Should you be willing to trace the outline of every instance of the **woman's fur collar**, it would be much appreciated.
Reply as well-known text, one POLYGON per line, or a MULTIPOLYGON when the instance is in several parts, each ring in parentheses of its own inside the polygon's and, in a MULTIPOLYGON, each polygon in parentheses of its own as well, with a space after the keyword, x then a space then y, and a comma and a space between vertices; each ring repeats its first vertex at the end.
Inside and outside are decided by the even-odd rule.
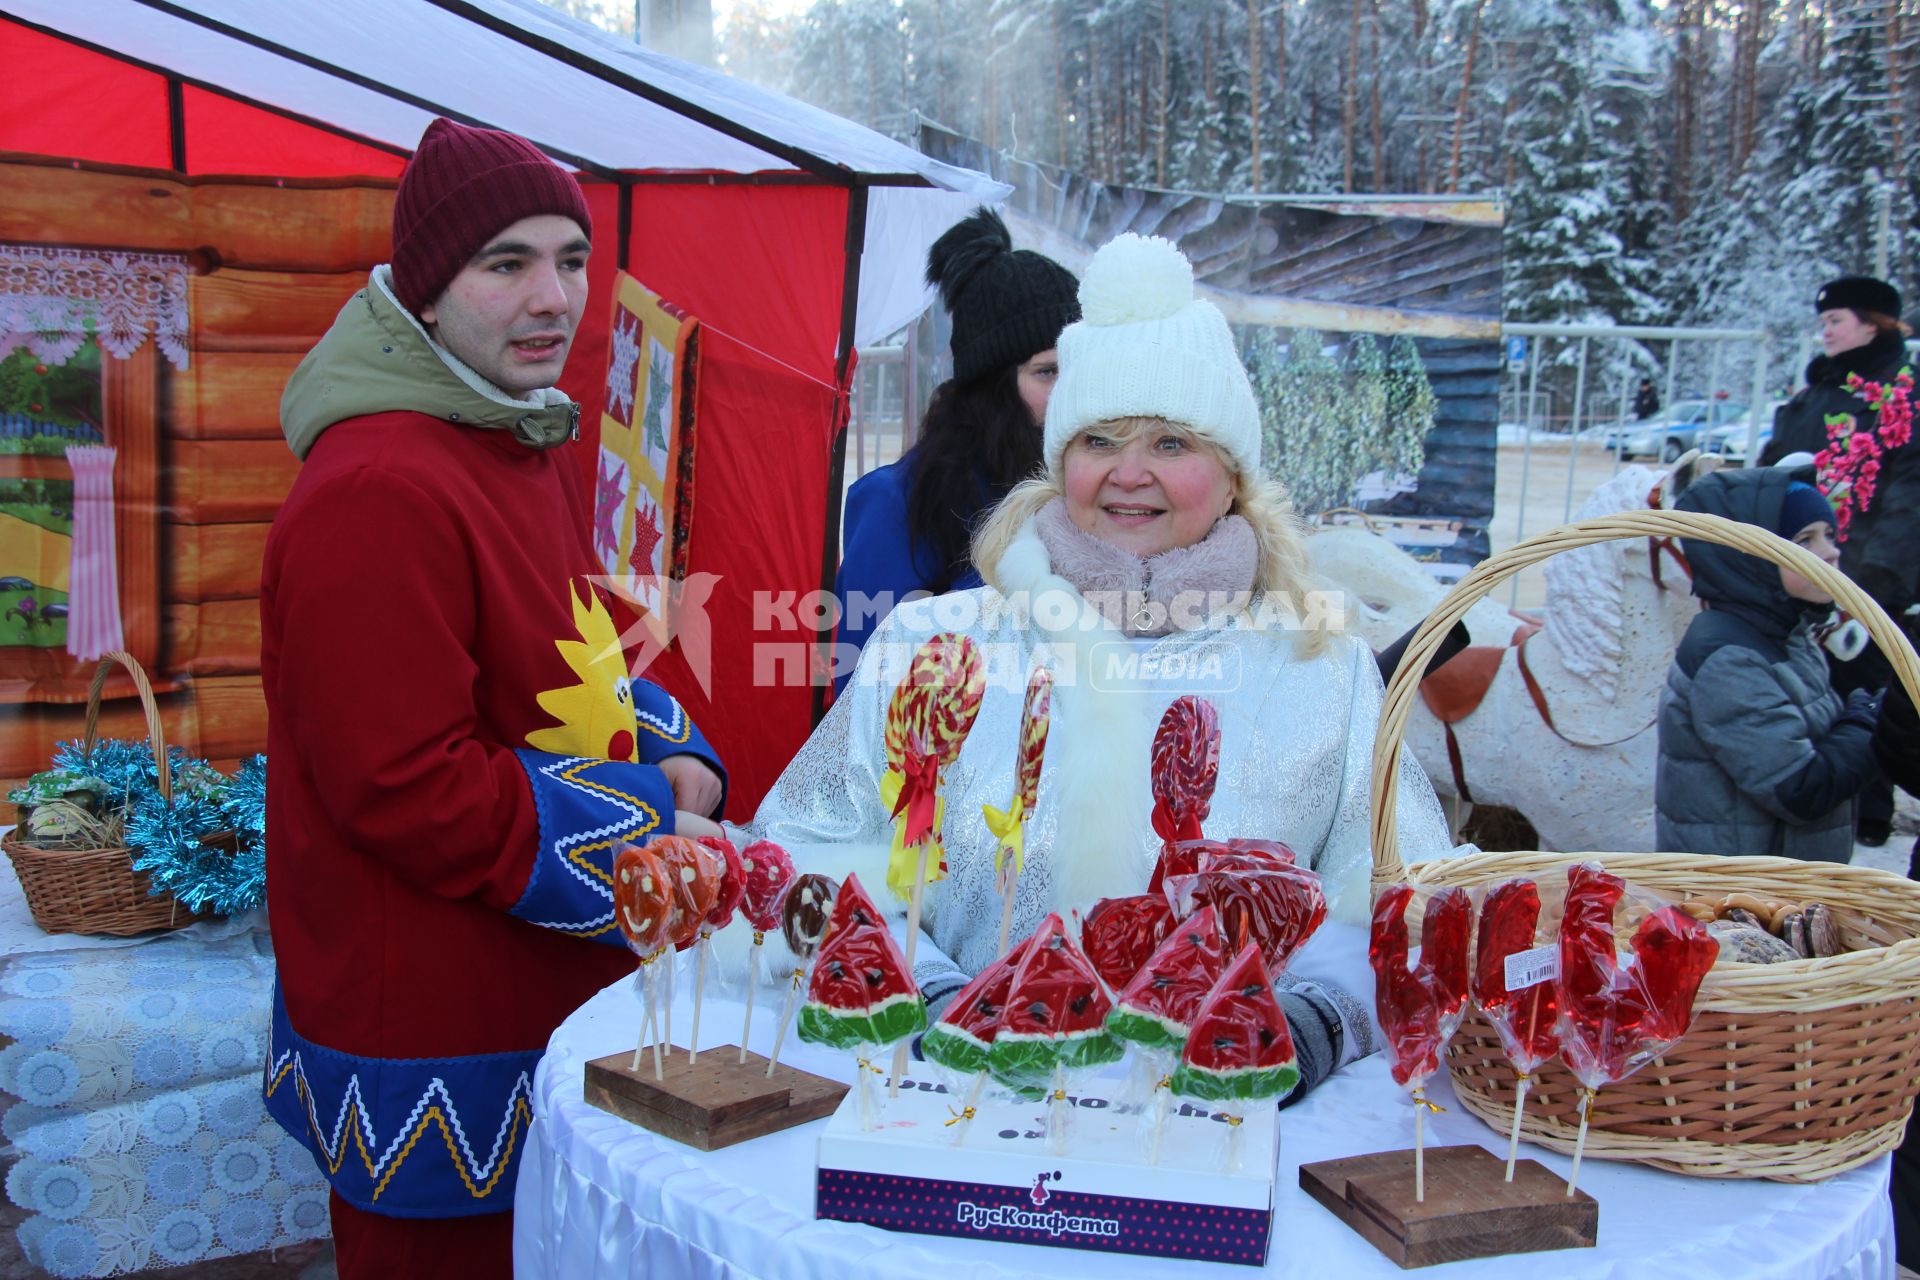
POLYGON ((1113 625, 1129 636, 1163 636, 1175 630, 1175 602, 1185 598, 1182 617, 1204 616, 1226 608, 1244 608, 1251 596, 1260 550, 1251 524, 1239 515, 1224 516, 1200 542, 1142 559, 1075 526, 1062 500, 1056 497, 1038 512, 1033 523, 1055 573, 1066 580, 1113 625))

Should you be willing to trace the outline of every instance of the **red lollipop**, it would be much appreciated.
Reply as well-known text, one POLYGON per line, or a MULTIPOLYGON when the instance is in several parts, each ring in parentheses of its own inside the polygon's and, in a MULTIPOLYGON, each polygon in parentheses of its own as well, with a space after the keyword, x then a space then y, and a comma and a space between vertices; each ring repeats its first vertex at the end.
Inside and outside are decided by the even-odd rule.
POLYGON ((1175 920, 1163 894, 1146 894, 1129 897, 1101 899, 1082 922, 1082 948, 1107 986, 1116 991, 1126 986, 1171 932, 1175 920))
POLYGON ((1471 898, 1463 888, 1449 888, 1436 893, 1427 903, 1423 919, 1421 960, 1433 973, 1444 998, 1439 1011, 1442 1042, 1450 1039, 1465 1016, 1470 992, 1472 908, 1471 898))
MULTIPOLYGON (((1201 824, 1210 812, 1210 801, 1217 782, 1220 757, 1220 728, 1216 709, 1207 700, 1188 695, 1176 699, 1164 714, 1153 740, 1151 759, 1152 823, 1163 842, 1163 856, 1175 842, 1201 838, 1201 824)), ((1158 866, 1148 891, 1159 892, 1165 873, 1158 866)))
POLYGON ((1392 1074, 1397 1084, 1412 1085, 1416 1093, 1440 1066, 1440 1011, 1447 999, 1429 965, 1408 966, 1409 938, 1404 914, 1414 892, 1411 885, 1397 884, 1382 892, 1373 912, 1369 958, 1376 977, 1376 1010, 1387 1039, 1392 1074))
POLYGON ((674 898, 672 886, 665 867, 651 850, 626 845, 616 856, 613 869, 615 906, 617 922, 630 947, 643 959, 650 959, 666 947, 669 918, 674 898))
POLYGON ((740 854, 744 876, 741 911, 758 935, 779 928, 786 894, 796 875, 791 857, 784 848, 770 840, 760 840, 749 845, 740 854))
POLYGON ((1533 1074, 1559 1052, 1555 987, 1550 972, 1536 977, 1532 984, 1513 991, 1508 984, 1509 958, 1534 950, 1540 903, 1537 885, 1530 879, 1513 879, 1489 889, 1482 905, 1472 994, 1498 1034, 1517 1075, 1515 1109, 1511 1129, 1506 1179, 1511 1182, 1525 1102, 1533 1074))
POLYGON ((715 899, 705 918, 708 933, 716 931, 731 923, 734 914, 742 902, 745 889, 745 872, 741 854, 731 841, 723 836, 702 836, 697 841, 718 855, 722 859, 721 878, 715 899))
POLYGON ((1271 862, 1266 855, 1231 851, 1201 853, 1197 873, 1167 880, 1167 894, 1178 918, 1207 905, 1215 907, 1230 951, 1235 952, 1249 941, 1257 944, 1271 973, 1278 974, 1325 920, 1328 908, 1318 874, 1308 869, 1271 862))
POLYGON ((1662 908, 1643 919, 1633 938, 1634 958, 1622 966, 1616 955, 1612 914, 1625 889, 1624 881, 1593 863, 1570 866, 1566 905, 1561 928, 1557 996, 1560 1007, 1559 1027, 1565 1060, 1583 1086, 1582 1119, 1570 1184, 1577 1173, 1594 1095, 1602 1085, 1622 1079, 1661 1053, 1688 1030, 1697 990, 1718 955, 1718 943, 1697 920, 1674 906, 1662 908))

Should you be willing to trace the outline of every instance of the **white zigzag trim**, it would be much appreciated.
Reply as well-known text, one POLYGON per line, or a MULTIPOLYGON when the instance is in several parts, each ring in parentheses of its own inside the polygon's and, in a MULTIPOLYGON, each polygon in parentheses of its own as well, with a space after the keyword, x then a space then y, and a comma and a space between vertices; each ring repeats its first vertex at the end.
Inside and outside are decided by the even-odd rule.
MULTIPOLYGON (((486 1164, 477 1164, 457 1109, 441 1077, 434 1077, 380 1155, 370 1175, 377 1184, 395 1155, 411 1135, 427 1107, 437 1098, 474 1182, 487 1182, 502 1157, 502 1148, 512 1128, 515 1101, 524 1096, 530 1113, 534 1107, 529 1074, 521 1071, 511 1090, 486 1164)), ((379 1145, 356 1071, 350 1078, 331 1130, 331 1139, 317 1135, 331 1167, 343 1166, 349 1111, 357 1113, 363 1146, 370 1151, 379 1145)), ((308 1103, 310 1121, 319 1119, 313 1110, 316 1096, 305 1073, 303 1059, 292 1050, 275 1058, 268 1078, 277 1077, 291 1057, 295 1076, 308 1103)))
POLYGON ((678 739, 686 719, 684 710, 674 697, 667 695, 673 710, 671 719, 665 721, 645 711, 635 708, 636 719, 651 727, 661 736, 671 740, 678 739))
MULTIPOLYGON (((562 867, 574 878, 592 889, 610 905, 607 913, 589 923, 604 923, 612 919, 612 894, 609 886, 587 873, 566 856, 569 850, 580 845, 616 837, 630 829, 634 822, 645 823, 645 815, 639 807, 575 780, 560 775, 582 763, 596 763, 583 757, 569 757, 542 768, 541 772, 555 782, 583 794, 604 805, 626 812, 631 822, 616 821, 596 828, 573 833, 556 843, 553 852, 562 867)), ((543 927, 575 927, 547 925, 543 927)))

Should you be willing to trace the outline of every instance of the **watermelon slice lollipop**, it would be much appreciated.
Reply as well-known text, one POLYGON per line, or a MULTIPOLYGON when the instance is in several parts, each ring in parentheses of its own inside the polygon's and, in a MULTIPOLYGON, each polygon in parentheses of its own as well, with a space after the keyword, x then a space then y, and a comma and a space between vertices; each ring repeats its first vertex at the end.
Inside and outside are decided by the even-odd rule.
POLYGON ((1214 909, 1209 905, 1176 925, 1169 936, 1122 989, 1106 1022, 1113 1035, 1145 1048, 1179 1052, 1188 1042, 1191 1021, 1226 969, 1225 944, 1214 909))
POLYGON ((999 1031, 1015 971, 1032 943, 1023 941, 977 976, 955 997, 940 1020, 924 1036, 920 1047, 925 1058, 958 1074, 971 1076, 987 1069, 990 1049, 999 1031))
POLYGON ((797 1029, 801 1039, 845 1051, 888 1046, 927 1027, 925 1004, 906 967, 906 963, 883 918, 854 875, 849 875, 841 887, 812 971, 807 1002, 801 1007, 797 1029))
POLYGON ((1034 934, 1012 979, 1001 1027, 989 1050, 989 1069, 1000 1082, 1020 1090, 1041 1090, 1054 1081, 1057 1071, 1114 1062, 1124 1055, 1123 1047, 1106 1032, 1104 1024, 1112 1003, 1091 963, 1072 940, 1059 914, 1050 914, 1034 934))
POLYGON ((1238 953, 1201 1004, 1179 1066, 1173 1071, 1172 1092, 1209 1101, 1252 1101, 1284 1097, 1298 1084, 1299 1074, 1289 1028, 1271 988, 1258 945, 1249 943, 1238 953))

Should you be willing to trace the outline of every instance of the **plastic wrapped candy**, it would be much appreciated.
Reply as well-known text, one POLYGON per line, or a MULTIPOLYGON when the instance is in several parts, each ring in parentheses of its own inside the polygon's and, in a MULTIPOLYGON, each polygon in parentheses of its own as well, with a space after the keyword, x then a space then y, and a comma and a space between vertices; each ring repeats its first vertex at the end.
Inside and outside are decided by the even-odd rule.
POLYGON ((1531 984, 1513 990, 1508 983, 1509 961, 1522 968, 1527 953, 1534 951, 1541 905, 1537 884, 1525 878, 1505 881, 1487 890, 1481 906, 1473 984, 1473 997, 1495 1030, 1518 1076, 1506 1177, 1511 1182, 1526 1097, 1533 1075, 1559 1052, 1555 990, 1551 966, 1542 966, 1532 975, 1516 974, 1516 982, 1532 977, 1531 984))
POLYGON ((1231 849, 1225 852, 1202 851, 1195 874, 1171 877, 1165 887, 1177 919, 1205 906, 1214 906, 1229 948, 1235 951, 1249 940, 1259 945, 1270 973, 1281 973, 1294 953, 1316 932, 1327 916, 1327 903, 1318 874, 1311 870, 1287 864, 1270 865, 1263 854, 1231 849))
POLYGON ((1160 892, 1166 877, 1189 869, 1172 851, 1178 843, 1202 837, 1201 825, 1210 812, 1211 797, 1217 783, 1220 757, 1220 729, 1216 710, 1210 702, 1190 695, 1177 698, 1163 715, 1151 748, 1152 825, 1162 840, 1162 852, 1149 885, 1149 892, 1160 892))
POLYGON ((1099 900, 1081 924, 1081 939, 1084 952, 1111 991, 1126 986, 1173 928, 1174 918, 1163 894, 1147 894, 1099 900))
POLYGON ((1466 1013, 1470 994, 1472 966, 1471 935, 1473 922, 1471 896, 1463 889, 1455 887, 1438 891, 1427 901, 1422 926, 1421 963, 1433 972, 1442 996, 1439 1012, 1439 1034, 1443 1044, 1453 1037, 1466 1013))
POLYGON ((657 1001, 653 963, 668 945, 668 920, 675 898, 668 871, 652 851, 628 845, 617 853, 613 868, 615 915, 623 936, 640 961, 635 984, 643 1005, 642 1026, 630 1069, 637 1072, 643 1048, 652 1039, 657 1079, 663 1072, 658 1038, 652 1035, 657 1001))
POLYGON ((1556 994, 1563 1056, 1582 1086, 1582 1118, 1569 1190, 1576 1178, 1594 1097, 1603 1085, 1623 1079, 1665 1051, 1688 1031, 1699 986, 1718 956, 1718 944, 1701 923, 1676 906, 1663 907, 1642 919, 1632 941, 1632 958, 1623 965, 1616 955, 1613 915, 1626 883, 1592 862, 1571 866, 1559 943, 1559 971, 1556 994))
POLYGON ((1125 1050, 1104 1028, 1111 1001, 1091 963, 1071 939, 1059 914, 1049 914, 1036 932, 1014 973, 1000 1030, 989 1051, 989 1069, 994 1079, 1028 1098, 1051 1092, 1052 1145, 1057 1154, 1064 1146, 1066 1072, 1118 1061, 1125 1050))
POLYGON ((1225 946, 1214 908, 1207 906, 1175 925, 1167 938, 1120 991, 1107 1020, 1108 1029, 1119 1038, 1146 1049, 1177 1052, 1186 1044, 1194 1015, 1227 966, 1225 946))
POLYGON ((1007 951, 1017 882, 1024 869, 1025 829, 1037 805, 1038 787, 1050 725, 1052 674, 1047 668, 1035 665, 1029 676, 1020 728, 1019 750, 1016 758, 1013 795, 1006 811, 983 804, 983 819, 998 842, 995 853, 995 872, 1004 899, 997 948, 1002 955, 1007 951))
POLYGON ((697 843, 714 853, 721 861, 721 875, 714 899, 700 925, 696 942, 697 954, 693 1024, 690 1036, 690 1062, 697 1060, 707 963, 713 934, 731 923, 745 891, 745 872, 741 856, 731 841, 723 836, 697 836, 697 843))
POLYGON ((1250 942, 1235 956, 1199 1006, 1178 1067, 1173 1071, 1170 1084, 1172 1094, 1226 1105, 1227 1145, 1222 1167, 1230 1173, 1240 1166, 1239 1130, 1246 1104, 1282 1098, 1294 1090, 1300 1078, 1289 1027, 1272 989, 1259 948, 1250 942))
POLYGON ((1032 942, 1025 939, 982 971, 956 995, 941 1018, 927 1032, 921 1041, 922 1056, 953 1075, 955 1089, 965 1088, 965 1100, 950 1123, 958 1125, 953 1141, 956 1146, 963 1144, 986 1078, 991 1049, 1002 1025, 1008 997, 1016 969, 1032 942))
POLYGON ((1386 888, 1377 899, 1372 919, 1369 958, 1375 974, 1376 1014, 1386 1036, 1391 1074, 1397 1083, 1410 1088, 1415 1102, 1416 1200, 1424 1198, 1424 1085, 1440 1067, 1442 1009, 1448 1005, 1449 995, 1427 962, 1409 967, 1409 941, 1405 912, 1415 890, 1404 882, 1386 888))
MULTIPOLYGON (((668 923, 669 940, 677 953, 696 942, 707 916, 719 895, 726 865, 722 856, 697 840, 679 836, 662 836, 649 842, 648 847, 661 861, 676 892, 668 923)), ((673 1041, 671 1025, 674 979, 673 956, 668 956, 663 966, 662 1039, 667 1053, 672 1051, 673 1041)))
POLYGON ((831 913, 840 885, 829 877, 818 873, 806 873, 795 878, 787 889, 780 911, 783 936, 796 961, 789 990, 777 1026, 767 1074, 774 1074, 787 1026, 793 1021, 795 1006, 805 984, 805 967, 813 957, 828 927, 831 913))
POLYGON ((926 1028, 925 1002, 912 979, 906 961, 882 917, 854 875, 848 875, 836 897, 826 933, 819 946, 797 1028, 801 1040, 857 1053, 860 1067, 858 1086, 862 1114, 871 1129, 873 1117, 867 1057, 926 1028))
POLYGON ((742 876, 739 909, 753 931, 752 945, 745 983, 745 1009, 738 1061, 745 1064, 759 976, 761 950, 766 932, 779 928, 786 895, 796 875, 790 855, 779 844, 762 839, 749 845, 739 855, 742 876))

